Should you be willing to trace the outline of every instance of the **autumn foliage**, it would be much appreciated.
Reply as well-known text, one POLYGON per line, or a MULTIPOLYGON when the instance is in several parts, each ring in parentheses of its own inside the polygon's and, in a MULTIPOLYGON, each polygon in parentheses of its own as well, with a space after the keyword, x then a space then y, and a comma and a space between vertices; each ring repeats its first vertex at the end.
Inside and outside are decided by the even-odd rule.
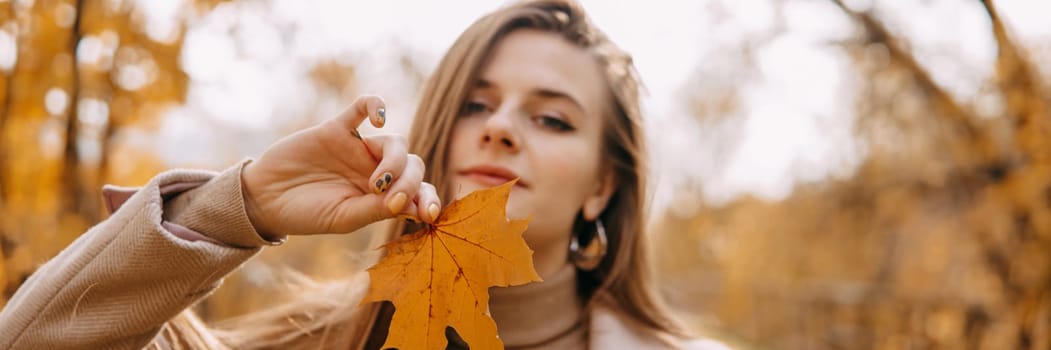
MULTIPOLYGON (((858 32, 852 39, 834 43, 849 59, 850 70, 858 75, 855 136, 871 147, 849 176, 797 186, 786 199, 771 202, 743 196, 724 205, 703 204, 691 213, 658 213, 652 229, 661 289, 682 316, 698 329, 742 347, 786 349, 1051 349, 1051 142, 1051 113, 1046 56, 1018 41, 991 1, 982 1, 997 49, 993 80, 981 89, 996 102, 991 110, 981 101, 960 99, 938 83, 916 58, 908 39, 887 26, 895 20, 828 1, 845 13, 858 32)), ((144 142, 157 135, 163 110, 184 102, 189 79, 178 63, 187 22, 179 20, 174 36, 160 41, 144 32, 142 18, 128 1, 74 0, 0 1, 0 36, 14 38, 18 51, 13 67, 0 67, 0 291, 1 305, 36 268, 105 215, 98 200, 101 184, 140 185, 162 169, 195 164, 168 164, 144 142)), ((366 268, 368 234, 294 239, 278 249, 269 249, 227 279, 223 287, 195 309, 207 320, 218 320, 268 306, 281 286, 280 269, 288 266, 324 280, 366 268)), ((444 231, 453 232, 458 209, 450 206, 434 229, 395 242, 378 278, 397 276, 413 252, 451 246, 444 231)), ((416 291, 460 292, 440 297, 470 302, 476 318, 486 297, 484 292, 465 299, 467 281, 512 283, 469 269, 440 272, 445 282, 433 284, 418 278, 416 291)), ((329 60, 307 70, 323 93, 349 100, 355 93, 355 70, 367 69, 329 60)), ((732 89, 722 89, 682 102, 700 120, 740 106, 732 89)), ((397 319, 427 306, 380 282, 371 300, 393 300, 397 309, 391 342, 404 333, 397 319)), ((488 336, 494 335, 485 316, 473 327, 447 315, 421 322, 443 330, 446 325, 488 336)), ((193 11, 208 12, 215 1, 191 1, 193 11)), ((700 197, 703 186, 676 189, 686 196, 700 197)), ((445 267, 455 266, 452 253, 438 256, 445 267)), ((412 271, 429 271, 429 265, 414 266, 412 271)), ((304 125, 318 116, 303 116, 304 125)))
POLYGON ((840 43, 866 81, 859 83, 857 137, 868 142, 870 152, 851 177, 798 186, 788 198, 775 202, 743 197, 723 206, 704 206, 690 215, 668 215, 658 227, 658 249, 664 258, 659 270, 675 303, 700 312, 690 317, 746 344, 781 349, 1051 349, 1051 203, 1051 112, 1046 82, 1023 47, 1017 45, 990 1, 985 2, 998 50, 994 80, 987 88, 1002 104, 1002 110, 991 117, 978 114, 975 101, 960 101, 934 81, 908 50, 906 42, 891 33, 880 18, 843 7, 861 33, 856 40, 840 43))
POLYGON ((476 191, 449 205, 434 223, 415 233, 401 237, 385 245, 387 254, 379 263, 368 270, 371 278, 370 290, 362 303, 387 300, 393 302, 395 310, 384 348, 411 349, 446 349, 446 326, 452 326, 472 349, 503 349, 502 341, 498 338, 496 325, 489 313, 489 287, 503 287, 541 281, 533 267, 532 251, 521 237, 529 222, 523 219, 511 220, 506 219, 506 203, 515 180, 497 187, 476 191))

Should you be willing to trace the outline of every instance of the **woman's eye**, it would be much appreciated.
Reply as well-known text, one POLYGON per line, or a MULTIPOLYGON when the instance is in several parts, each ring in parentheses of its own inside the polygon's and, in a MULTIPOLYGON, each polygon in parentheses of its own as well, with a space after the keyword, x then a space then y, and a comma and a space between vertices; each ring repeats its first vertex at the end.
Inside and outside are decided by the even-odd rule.
POLYGON ((543 127, 562 132, 570 131, 574 130, 574 127, 565 121, 556 117, 543 115, 538 118, 538 121, 543 127))
POLYGON ((488 110, 488 106, 479 102, 469 101, 465 103, 463 109, 462 107, 461 115, 472 115, 484 112, 488 110))

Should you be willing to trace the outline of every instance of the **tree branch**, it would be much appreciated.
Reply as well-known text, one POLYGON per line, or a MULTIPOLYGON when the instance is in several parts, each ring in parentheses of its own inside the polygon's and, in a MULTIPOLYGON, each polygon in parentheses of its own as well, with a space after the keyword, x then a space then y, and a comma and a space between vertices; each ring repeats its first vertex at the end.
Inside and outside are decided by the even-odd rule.
POLYGON ((1015 126, 1015 142, 1028 161, 1046 164, 1051 163, 1051 128, 1051 119, 1041 86, 1035 78, 1040 75, 1016 44, 1012 41, 1003 22, 991 0, 980 1, 990 19, 998 49, 997 66, 997 83, 1005 101, 1005 112, 1015 126))
POLYGON ((960 132, 962 138, 955 142, 958 147, 956 157, 960 166, 985 168, 993 164, 1008 164, 1010 159, 983 126, 978 123, 980 119, 967 108, 963 107, 945 90, 935 83, 927 70, 923 68, 901 43, 899 39, 893 36, 882 23, 878 21, 869 13, 859 13, 848 8, 839 0, 830 0, 864 27, 870 43, 879 43, 887 48, 891 61, 910 72, 915 81, 931 98, 935 116, 943 119, 960 132), (977 164, 967 159, 978 159, 977 164))

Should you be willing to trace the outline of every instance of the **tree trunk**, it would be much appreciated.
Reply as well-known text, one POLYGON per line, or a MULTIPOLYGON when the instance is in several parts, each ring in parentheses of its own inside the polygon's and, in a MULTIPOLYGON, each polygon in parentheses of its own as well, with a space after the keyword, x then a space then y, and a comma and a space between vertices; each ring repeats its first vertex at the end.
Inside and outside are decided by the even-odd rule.
POLYGON ((81 35, 81 23, 84 1, 76 0, 75 4, 76 12, 69 44, 69 51, 72 57, 72 82, 70 90, 70 104, 66 127, 66 136, 64 154, 63 183, 67 193, 72 195, 72 199, 69 203, 69 210, 85 218, 90 222, 97 222, 100 218, 99 207, 100 201, 95 192, 90 188, 94 184, 88 184, 83 174, 86 170, 81 163, 78 142, 81 132, 79 122, 78 107, 81 89, 80 82, 80 70, 76 59, 76 51, 81 35))

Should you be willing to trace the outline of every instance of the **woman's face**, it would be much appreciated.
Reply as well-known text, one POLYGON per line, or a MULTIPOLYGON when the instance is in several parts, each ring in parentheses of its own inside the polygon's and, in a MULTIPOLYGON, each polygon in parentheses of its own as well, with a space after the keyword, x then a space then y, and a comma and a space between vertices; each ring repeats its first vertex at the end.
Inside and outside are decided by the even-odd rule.
POLYGON ((482 68, 479 82, 473 88, 454 126, 449 153, 449 187, 457 199, 475 190, 498 185, 515 178, 519 179, 511 194, 507 207, 509 218, 533 217, 524 238, 535 251, 534 261, 543 276, 546 264, 559 267, 564 263, 573 222, 578 213, 583 213, 586 219, 593 221, 604 208, 614 187, 611 174, 600 173, 601 139, 608 94, 601 68, 596 60, 584 50, 571 44, 555 34, 532 30, 518 30, 508 35, 498 43, 488 64, 482 68))

